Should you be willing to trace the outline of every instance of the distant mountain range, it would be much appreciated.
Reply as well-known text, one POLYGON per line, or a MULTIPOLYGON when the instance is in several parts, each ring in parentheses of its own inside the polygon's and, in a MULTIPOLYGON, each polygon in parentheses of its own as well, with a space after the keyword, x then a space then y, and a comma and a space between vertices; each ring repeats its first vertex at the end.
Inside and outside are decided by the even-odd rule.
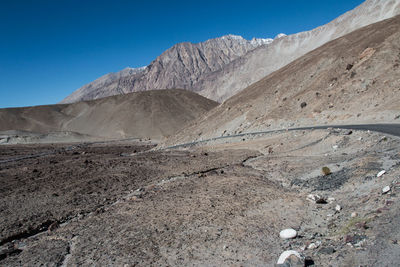
POLYGON ((146 67, 136 69, 128 68, 116 73, 108 74, 82 87, 64 99, 61 103, 69 103, 100 98, 108 96, 157 89, 181 88, 193 91, 213 100, 221 102, 225 100, 257 81, 310 51, 332 40, 365 26, 400 14, 400 2, 396 0, 368 0, 353 10, 348 12, 329 23, 313 30, 287 36, 283 34, 278 35, 275 39, 256 39, 248 40, 236 35, 229 35, 196 44, 187 42, 178 44, 167 50, 146 67))
MULTIPOLYGON (((229 35, 209 40, 201 43, 195 44, 187 42, 178 44, 167 50, 153 61, 149 66, 140 68, 128 68, 116 73, 111 73, 103 76, 93 82, 82 87, 63 100, 61 103, 68 103, 96 99, 108 96, 155 89, 163 89, 178 88, 191 89, 201 77, 209 73, 219 70, 229 63, 260 46, 271 43, 274 39, 268 39, 254 38, 250 41, 235 35, 229 35)), ((281 34, 277 38, 285 35, 281 34)))

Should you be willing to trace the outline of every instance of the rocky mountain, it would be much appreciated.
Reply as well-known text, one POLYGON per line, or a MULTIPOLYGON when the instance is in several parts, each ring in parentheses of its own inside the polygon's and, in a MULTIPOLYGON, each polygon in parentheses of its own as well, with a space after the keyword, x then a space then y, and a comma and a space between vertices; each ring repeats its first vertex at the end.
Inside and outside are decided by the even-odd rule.
POLYGON ((182 88, 194 91, 211 99, 222 102, 246 87, 303 55, 324 44, 362 27, 400 14, 400 0, 368 0, 353 10, 348 12, 329 23, 313 30, 287 36, 280 34, 274 39, 255 39, 248 41, 239 36, 231 35, 209 40, 200 44, 184 43, 178 44, 166 51, 139 73, 135 73, 102 83, 91 83, 79 89, 61 102, 66 103, 99 98, 106 96, 153 89, 182 88))
POLYGON ((218 103, 186 90, 171 89, 167 90, 148 91, 108 97, 101 99, 70 104, 64 104, 17 108, 0 109, 0 131, 16 130, 47 134, 53 132, 72 132, 102 138, 126 138, 130 137, 160 139, 173 134, 187 123, 195 119, 216 106, 218 103))
POLYGON ((269 46, 261 46, 234 61, 215 72, 206 74, 193 86, 193 90, 206 97, 221 102, 252 84, 258 81, 267 75, 277 70, 303 55, 319 47, 328 42, 362 27, 400 14, 400 0, 368 0, 354 9, 346 13, 329 23, 312 30, 275 39, 269 46))
POLYGON ((215 137, 244 133, 306 126, 368 123, 398 123, 400 119, 400 54, 400 15, 396 17, 367 26, 328 43, 310 52, 248 87, 209 112, 201 119, 194 121, 190 125, 169 140, 167 144, 175 144, 207 139, 215 137))
POLYGON ((68 103, 86 100, 96 99, 112 95, 124 94, 125 93, 158 89, 181 88, 190 89, 196 84, 200 77, 208 73, 216 71, 222 68, 231 61, 260 46, 271 43, 273 39, 268 39, 254 38, 250 41, 235 35, 228 35, 220 38, 212 39, 201 43, 195 44, 187 42, 178 44, 167 50, 153 61, 149 66, 136 69, 127 68, 120 72, 108 74, 82 87, 63 100, 61 103, 68 103))

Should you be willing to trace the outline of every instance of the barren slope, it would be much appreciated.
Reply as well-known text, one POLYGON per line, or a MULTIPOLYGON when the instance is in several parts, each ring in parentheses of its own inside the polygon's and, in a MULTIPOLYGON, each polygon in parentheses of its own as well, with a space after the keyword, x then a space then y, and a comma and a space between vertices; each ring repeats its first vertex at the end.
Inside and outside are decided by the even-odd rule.
POLYGON ((400 114, 400 82, 398 78, 400 74, 400 17, 398 16, 363 28, 331 42, 309 53, 247 88, 210 112, 204 118, 194 122, 175 137, 169 140, 169 144, 178 143, 218 136, 252 131, 310 125, 341 123, 364 123, 397 122, 400 114))
POLYGON ((186 123, 196 118, 217 105, 217 103, 191 92, 183 90, 164 90, 160 91, 150 91, 104 98, 99 100, 60 105, 39 106, 33 107, 0 109, 0 131, 19 130, 43 133, 55 131, 69 131, 101 137, 114 138, 134 137, 158 139, 173 134, 186 123))

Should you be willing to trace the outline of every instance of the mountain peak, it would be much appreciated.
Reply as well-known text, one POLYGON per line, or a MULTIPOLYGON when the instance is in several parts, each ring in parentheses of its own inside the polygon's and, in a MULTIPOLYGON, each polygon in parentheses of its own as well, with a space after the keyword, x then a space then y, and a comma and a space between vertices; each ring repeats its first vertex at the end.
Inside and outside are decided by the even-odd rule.
POLYGON ((287 36, 286 34, 282 33, 279 34, 274 38, 277 39, 287 36))

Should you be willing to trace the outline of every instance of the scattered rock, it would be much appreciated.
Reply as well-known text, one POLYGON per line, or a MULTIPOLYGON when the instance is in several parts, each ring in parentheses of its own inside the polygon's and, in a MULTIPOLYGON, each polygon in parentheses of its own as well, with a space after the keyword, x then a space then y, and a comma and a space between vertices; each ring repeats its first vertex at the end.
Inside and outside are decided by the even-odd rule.
POLYGON ((353 64, 347 64, 346 69, 348 71, 352 69, 353 68, 353 64))
POLYGON ((320 196, 316 194, 314 195, 315 194, 310 194, 307 196, 307 200, 314 202, 318 204, 326 204, 328 203, 325 197, 320 196))
POLYGON ((318 252, 322 254, 332 254, 336 252, 336 250, 332 247, 324 247, 320 248, 318 252))
POLYGON ((332 197, 328 197, 327 199, 328 203, 333 203, 335 200, 336 199, 332 197))
POLYGON ((386 173, 386 172, 387 171, 384 170, 380 171, 377 175, 377 177, 381 177, 382 175, 386 173))
POLYGON ((322 242, 321 241, 317 241, 317 242, 309 244, 307 248, 310 249, 314 249, 318 248, 321 244, 322 242))
POLYGON ((303 108, 307 106, 307 103, 306 102, 302 102, 300 105, 301 108, 303 108))
POLYGON ((338 149, 338 145, 334 145, 331 147, 335 150, 338 149))
POLYGON ((390 186, 386 186, 382 189, 382 193, 384 194, 388 193, 391 189, 390 186))
POLYGON ((335 210, 339 212, 341 210, 341 206, 340 205, 336 205, 335 210))
POLYGON ((358 216, 359 215, 355 212, 352 212, 351 215, 352 218, 354 218, 358 216))
POLYGON ((328 167, 324 166, 326 167, 322 167, 322 172, 326 177, 326 175, 330 175, 331 173, 331 171, 328 167))
POLYGON ((277 266, 282 267, 296 267, 305 266, 305 259, 301 254, 296 251, 292 250, 287 250, 289 251, 284 251, 280 256, 277 262, 277 266))
POLYGON ((291 239, 296 237, 297 235, 297 231, 291 228, 287 228, 289 229, 285 229, 281 231, 279 235, 280 235, 280 238, 285 239, 291 239))
POLYGON ((346 244, 349 243, 352 245, 356 245, 357 243, 357 246, 361 246, 359 245, 363 243, 359 243, 363 241, 367 238, 366 237, 365 235, 360 235, 357 234, 353 235, 347 235, 344 240, 346 244))

